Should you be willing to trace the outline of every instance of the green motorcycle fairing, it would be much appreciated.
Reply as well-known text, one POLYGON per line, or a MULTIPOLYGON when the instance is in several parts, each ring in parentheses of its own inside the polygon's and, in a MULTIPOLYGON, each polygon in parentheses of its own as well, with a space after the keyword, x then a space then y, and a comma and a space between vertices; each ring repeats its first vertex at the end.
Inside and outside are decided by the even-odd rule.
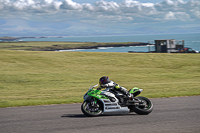
MULTIPOLYGON (((90 89, 87 93, 87 95, 93 97, 97 99, 109 99, 109 98, 103 95, 101 95, 102 91, 97 89, 90 89)), ((142 90, 142 89, 137 88, 139 87, 135 87, 131 89, 130 88, 129 93, 133 94, 134 97, 140 94, 142 90)))
POLYGON ((97 89, 92 89, 88 91, 87 95, 93 97, 97 99, 110 99, 105 96, 100 94, 103 92, 97 89))
POLYGON ((139 87, 135 87, 131 89, 130 88, 129 93, 133 94, 134 97, 140 94, 142 90, 142 89, 137 88, 139 87))

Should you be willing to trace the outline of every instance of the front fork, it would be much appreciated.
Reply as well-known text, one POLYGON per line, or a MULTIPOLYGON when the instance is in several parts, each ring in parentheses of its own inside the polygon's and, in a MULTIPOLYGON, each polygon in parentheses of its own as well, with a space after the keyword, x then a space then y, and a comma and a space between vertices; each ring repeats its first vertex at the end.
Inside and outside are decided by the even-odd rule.
POLYGON ((90 103, 92 107, 97 107, 97 100, 94 98, 92 98, 90 103))
POLYGON ((95 106, 96 102, 96 101, 93 100, 90 102, 91 106, 95 106))

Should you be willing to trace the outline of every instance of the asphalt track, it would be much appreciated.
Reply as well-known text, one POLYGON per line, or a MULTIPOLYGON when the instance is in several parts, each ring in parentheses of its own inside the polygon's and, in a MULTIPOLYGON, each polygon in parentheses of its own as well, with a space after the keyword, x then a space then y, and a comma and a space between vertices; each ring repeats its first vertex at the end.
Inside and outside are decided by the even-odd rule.
POLYGON ((109 115, 97 117, 87 117, 83 115, 80 108, 81 104, 56 105, 42 106, 17 107, 9 108, 0 108, 0 133, 106 133, 104 132, 113 133, 177 133, 200 133, 200 96, 194 96, 190 97, 183 97, 165 98, 161 98, 151 99, 154 104, 154 109, 152 113, 148 115, 138 115, 133 113, 126 115, 109 115))

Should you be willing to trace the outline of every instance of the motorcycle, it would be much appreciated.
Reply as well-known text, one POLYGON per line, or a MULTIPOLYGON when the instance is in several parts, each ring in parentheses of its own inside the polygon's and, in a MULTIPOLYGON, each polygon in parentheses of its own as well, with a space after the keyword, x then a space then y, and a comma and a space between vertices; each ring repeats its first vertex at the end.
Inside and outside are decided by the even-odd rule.
POLYGON ((97 85, 91 86, 90 86, 89 90, 85 93, 83 97, 84 101, 81 106, 81 109, 83 113, 87 116, 93 117, 95 116, 99 116, 103 114, 127 114, 133 112, 134 112, 140 115, 147 115, 152 112, 153 108, 153 104, 148 98, 140 96, 138 96, 142 91, 143 90, 136 87, 135 87, 129 90, 129 93, 133 96, 131 97, 127 97, 118 91, 112 90, 114 89, 106 88, 107 89, 101 91, 99 88, 94 88, 98 86, 98 83, 97 85))

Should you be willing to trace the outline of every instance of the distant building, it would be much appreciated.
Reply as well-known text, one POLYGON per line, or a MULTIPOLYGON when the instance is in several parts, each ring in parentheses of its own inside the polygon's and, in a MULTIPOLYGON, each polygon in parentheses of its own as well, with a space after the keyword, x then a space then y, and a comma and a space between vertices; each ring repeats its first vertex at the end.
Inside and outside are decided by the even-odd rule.
POLYGON ((179 52, 180 49, 184 48, 184 40, 177 40, 171 39, 167 39, 165 40, 155 40, 155 52, 160 53, 175 53, 179 52))

